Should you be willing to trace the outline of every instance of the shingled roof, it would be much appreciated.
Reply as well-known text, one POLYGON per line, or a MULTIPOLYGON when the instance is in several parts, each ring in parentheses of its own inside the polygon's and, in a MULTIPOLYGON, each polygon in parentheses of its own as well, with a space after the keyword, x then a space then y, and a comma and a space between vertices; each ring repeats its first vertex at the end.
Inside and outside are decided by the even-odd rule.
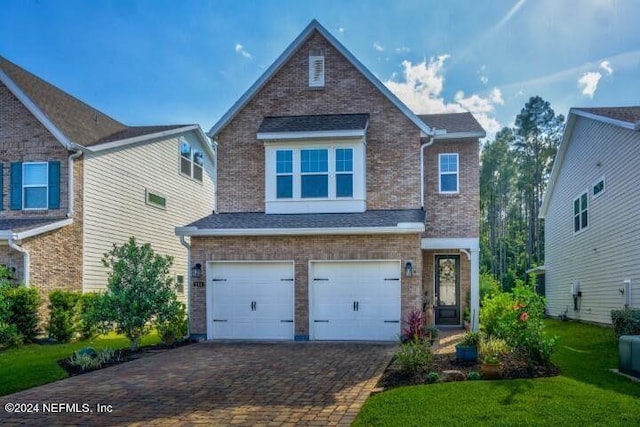
POLYGON ((484 129, 482 127, 472 114, 468 112, 456 113, 432 114, 419 115, 417 116, 430 127, 438 131, 446 131, 446 135, 450 137, 482 137, 486 136, 484 129))
POLYGON ((571 110, 577 113, 583 112, 621 122, 627 123, 631 125, 636 129, 640 129, 640 106, 628 106, 624 107, 604 107, 582 108, 574 108, 571 110))
POLYGON ((49 120, 71 142, 81 146, 88 147, 106 142, 153 134, 169 130, 194 125, 147 126, 130 127, 118 121, 72 96, 15 64, 0 56, 0 72, 4 73, 18 88, 49 120))
POLYGON ((304 132, 327 131, 360 130, 366 130, 369 114, 326 114, 322 115, 285 116, 277 117, 265 117, 258 130, 258 133, 285 132, 304 132))

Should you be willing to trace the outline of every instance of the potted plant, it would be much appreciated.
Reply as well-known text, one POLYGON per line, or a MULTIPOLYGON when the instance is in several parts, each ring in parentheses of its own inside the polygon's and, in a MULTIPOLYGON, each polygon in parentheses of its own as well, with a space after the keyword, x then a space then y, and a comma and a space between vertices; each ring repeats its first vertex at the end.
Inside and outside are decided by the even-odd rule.
POLYGON ((466 362, 475 361, 477 358, 478 352, 477 348, 480 341, 480 332, 467 332, 463 337, 460 343, 456 345, 456 360, 466 362))
POLYGON ((496 355, 488 355, 483 358, 480 368, 481 373, 483 378, 490 379, 496 379, 501 377, 502 364, 496 355))
POLYGON ((431 346, 435 346, 433 345, 438 342, 439 333, 439 329, 435 326, 425 326, 424 329, 425 334, 425 338, 429 340, 431 346))

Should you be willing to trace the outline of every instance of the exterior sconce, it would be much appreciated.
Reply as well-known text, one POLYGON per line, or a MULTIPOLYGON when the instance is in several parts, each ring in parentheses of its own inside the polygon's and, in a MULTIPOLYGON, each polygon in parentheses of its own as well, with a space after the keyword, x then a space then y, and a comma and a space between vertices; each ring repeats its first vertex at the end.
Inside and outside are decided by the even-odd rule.
POLYGON ((406 260, 404 268, 406 277, 412 277, 414 272, 413 269, 413 262, 410 260, 406 260))
POLYGON ((197 263, 192 267, 191 272, 191 277, 194 278, 201 278, 202 276, 202 267, 200 263, 197 263))

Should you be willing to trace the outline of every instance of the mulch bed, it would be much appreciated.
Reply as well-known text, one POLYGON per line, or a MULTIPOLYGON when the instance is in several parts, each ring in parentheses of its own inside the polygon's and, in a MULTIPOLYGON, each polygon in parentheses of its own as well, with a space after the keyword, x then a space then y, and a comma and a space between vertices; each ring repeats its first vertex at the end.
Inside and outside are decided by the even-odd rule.
MULTIPOLYGON (((480 367, 481 363, 473 362, 458 362, 453 354, 434 354, 432 363, 428 371, 415 375, 409 375, 398 370, 393 359, 390 363, 377 385, 378 388, 386 390, 396 387, 411 385, 430 384, 428 374, 431 372, 437 372, 442 380, 443 376, 442 372, 450 370, 462 372, 465 377, 471 372, 480 372, 480 367)), ((511 354, 500 357, 503 365, 501 379, 535 378, 544 377, 549 377, 559 375, 560 371, 555 365, 547 366, 538 366, 540 365, 529 366, 525 358, 516 354, 511 354)))
POLYGON ((129 348, 120 349, 115 351, 115 355, 110 361, 106 362, 99 368, 91 368, 84 370, 79 366, 73 365, 69 362, 69 358, 62 359, 57 361, 58 365, 62 367, 70 376, 78 375, 139 359, 157 354, 169 350, 192 344, 196 342, 195 340, 183 340, 174 342, 172 345, 158 344, 149 346, 141 347, 134 351, 129 348))

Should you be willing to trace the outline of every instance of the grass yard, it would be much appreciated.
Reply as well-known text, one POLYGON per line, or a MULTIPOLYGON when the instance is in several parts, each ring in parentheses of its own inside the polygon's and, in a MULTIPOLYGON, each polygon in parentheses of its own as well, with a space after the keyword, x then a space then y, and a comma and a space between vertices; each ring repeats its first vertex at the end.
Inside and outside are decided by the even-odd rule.
POLYGON ((617 340, 612 329, 577 323, 548 320, 547 331, 559 337, 553 359, 563 372, 558 377, 526 380, 470 381, 398 388, 370 397, 355 421, 354 426, 421 426, 426 425, 449 426, 524 426, 528 425, 561 426, 623 426, 640 425, 640 383, 631 381, 608 370, 617 367, 617 340))
MULTIPOLYGON (((91 347, 98 349, 109 347, 113 349, 127 348, 130 344, 128 340, 122 336, 111 334, 106 336, 101 336, 95 339, 67 344, 50 344, 45 345, 31 344, 6 350, 0 352, 0 396, 6 395, 61 379, 67 377, 67 373, 57 364, 58 360, 71 356, 73 352, 84 347, 91 347)), ((160 339, 156 333, 152 333, 141 340, 140 346, 160 343, 160 339)))

